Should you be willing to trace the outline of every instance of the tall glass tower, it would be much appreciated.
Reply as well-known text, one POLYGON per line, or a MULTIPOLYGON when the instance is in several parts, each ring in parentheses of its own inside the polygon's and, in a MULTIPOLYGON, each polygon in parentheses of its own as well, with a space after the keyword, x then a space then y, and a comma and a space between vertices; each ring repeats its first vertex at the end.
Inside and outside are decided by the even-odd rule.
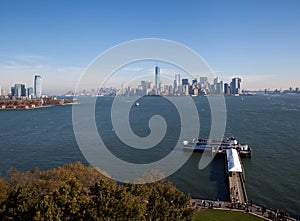
POLYGON ((39 75, 35 75, 34 78, 34 95, 36 98, 40 98, 42 95, 42 89, 41 80, 41 76, 39 75))
POLYGON ((155 68, 155 87, 158 91, 159 89, 159 88, 160 78, 159 80, 160 76, 159 77, 160 73, 160 69, 157 65, 155 68))

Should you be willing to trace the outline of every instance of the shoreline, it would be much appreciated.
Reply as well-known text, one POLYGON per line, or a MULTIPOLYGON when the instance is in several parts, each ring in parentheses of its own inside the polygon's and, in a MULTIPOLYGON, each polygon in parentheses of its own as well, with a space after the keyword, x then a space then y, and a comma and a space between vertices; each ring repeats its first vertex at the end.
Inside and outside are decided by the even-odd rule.
POLYGON ((38 109, 47 108, 61 106, 71 105, 78 104, 77 102, 71 102, 73 103, 69 103, 54 105, 48 105, 35 107, 21 108, 3 108, 5 109, 0 108, 0 111, 26 111, 38 109))
POLYGON ((269 208, 253 203, 247 203, 243 204, 239 203, 234 203, 227 201, 212 200, 208 199, 191 198, 190 203, 190 207, 197 211, 200 211, 206 209, 215 209, 219 210, 236 211, 248 213, 263 219, 268 220, 272 220, 281 218, 288 221, 298 221, 299 217, 295 214, 291 214, 281 209, 281 210, 269 208))

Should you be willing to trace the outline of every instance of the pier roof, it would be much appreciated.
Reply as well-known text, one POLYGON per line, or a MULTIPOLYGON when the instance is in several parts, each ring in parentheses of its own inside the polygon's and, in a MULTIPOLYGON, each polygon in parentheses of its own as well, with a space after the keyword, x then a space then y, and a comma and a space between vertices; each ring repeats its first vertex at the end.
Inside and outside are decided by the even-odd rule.
POLYGON ((226 152, 227 157, 227 161, 228 171, 231 172, 242 172, 242 168, 238 154, 237 150, 235 149, 227 149, 226 152))

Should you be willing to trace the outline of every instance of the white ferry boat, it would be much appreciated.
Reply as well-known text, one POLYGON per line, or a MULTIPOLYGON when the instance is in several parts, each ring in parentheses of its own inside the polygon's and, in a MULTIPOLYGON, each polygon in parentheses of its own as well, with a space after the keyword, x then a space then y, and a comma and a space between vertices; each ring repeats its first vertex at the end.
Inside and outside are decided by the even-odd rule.
POLYGON ((239 152, 241 156, 251 156, 251 150, 248 144, 241 144, 236 138, 232 137, 228 138, 225 138, 221 140, 217 140, 213 139, 209 140, 210 139, 194 139, 190 142, 191 141, 184 141, 183 143, 183 147, 185 150, 202 151, 206 150, 207 149, 218 152, 219 153, 223 153, 228 149, 235 149, 239 152))

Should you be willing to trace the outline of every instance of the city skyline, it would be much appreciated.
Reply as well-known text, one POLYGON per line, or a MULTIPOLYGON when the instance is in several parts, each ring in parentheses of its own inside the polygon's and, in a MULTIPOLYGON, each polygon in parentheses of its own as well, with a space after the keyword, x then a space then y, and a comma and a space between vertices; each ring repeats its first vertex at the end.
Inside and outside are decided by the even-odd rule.
POLYGON ((300 67, 299 41, 300 35, 300 1, 289 0, 284 2, 280 1, 248 1, 244 2, 232 1, 221 2, 211 1, 191 1, 187 2, 171 1, 156 1, 146 2, 142 5, 137 1, 117 2, 104 2, 92 1, 88 3, 73 2, 71 6, 68 2, 38 2, 34 1, 18 2, 18 8, 13 1, 0 1, 1 52, 0 57, 0 82, 2 89, 9 90, 9 86, 17 82, 30 83, 29 79, 33 73, 43 73, 43 90, 49 94, 59 94, 69 90, 73 90, 85 69, 94 58, 104 51, 118 44, 132 39, 153 37, 173 40, 186 45, 202 56, 209 64, 218 76, 226 81, 237 75, 244 79, 244 88, 251 90, 266 89, 282 89, 290 87, 296 88, 300 85, 299 71, 300 67), (155 11, 157 16, 153 16, 152 6, 157 6, 155 11))
MULTIPOLYGON (((232 78, 231 82, 224 84, 222 80, 220 82, 218 77, 213 78, 213 82, 209 82, 209 78, 205 76, 199 77, 189 78, 185 76, 181 78, 181 73, 174 73, 174 78, 172 84, 163 84, 160 80, 161 75, 160 70, 160 67, 156 64, 153 71, 154 77, 154 83, 150 80, 148 81, 144 79, 141 80, 139 85, 126 85, 127 87, 122 86, 121 90, 117 91, 116 95, 122 95, 136 96, 134 95, 142 96, 149 95, 180 96, 189 96, 187 95, 196 96, 207 95, 211 94, 226 95, 242 95, 241 78, 237 77, 232 78)), ((162 75, 164 75, 163 71, 162 75)))
MULTIPOLYGON (((219 81, 219 77, 209 78, 205 76, 188 77, 179 73, 178 70, 170 69, 163 69, 162 77, 167 78, 169 81, 172 77, 172 73, 174 79, 169 84, 165 81, 161 81, 161 69, 156 63, 150 75, 135 76, 136 78, 141 79, 140 84, 132 84, 139 82, 137 79, 122 82, 118 82, 119 86, 105 85, 101 85, 104 87, 96 88, 85 88, 81 90, 77 90, 77 95, 140 95, 167 95, 165 96, 172 95, 183 96, 190 95, 195 96, 219 94, 230 95, 237 95, 259 93, 299 93, 299 87, 289 87, 271 90, 266 88, 257 90, 249 90, 241 87, 241 78, 238 76, 233 77, 230 81, 226 82, 222 80, 219 81), (151 78, 154 80, 145 80, 151 78), (188 88, 183 87, 188 85, 188 88), (145 79, 142 77, 148 77, 145 79)), ((25 83, 16 83, 8 90, 2 89, 0 83, 0 96, 11 98, 21 98, 26 99, 39 98, 43 96, 74 95, 74 90, 65 91, 61 94, 42 94, 42 90, 41 75, 34 75, 33 86, 27 88, 25 83)), ((140 72, 142 70, 149 70, 135 67, 127 67, 128 70, 140 72)))
POLYGON ((31 88, 30 86, 28 87, 23 83, 16 83, 12 86, 11 86, 9 91, 2 90, 0 86, 0 95, 5 98, 16 99, 31 99, 40 98, 43 96, 42 91, 42 80, 41 75, 34 75, 33 81, 33 85, 31 88))

